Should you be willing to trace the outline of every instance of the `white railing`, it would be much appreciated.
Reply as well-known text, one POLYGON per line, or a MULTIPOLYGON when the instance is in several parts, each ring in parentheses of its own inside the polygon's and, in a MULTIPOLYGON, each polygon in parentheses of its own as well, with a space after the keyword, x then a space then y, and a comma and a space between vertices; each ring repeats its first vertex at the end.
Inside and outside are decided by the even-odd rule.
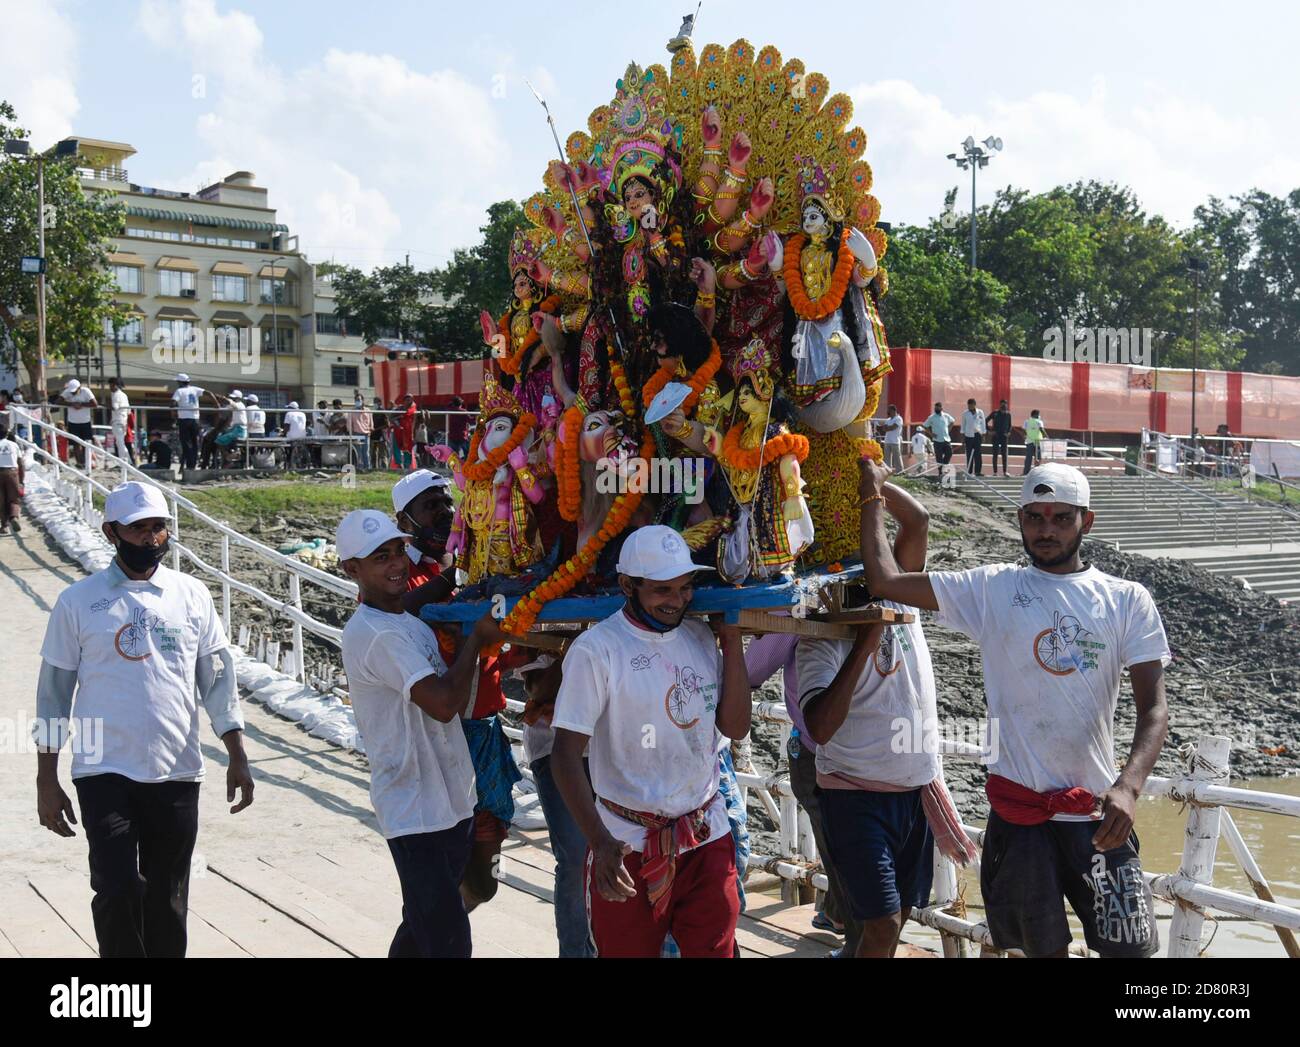
MULTIPOLYGON (((1164 797, 1188 808, 1186 842, 1180 867, 1176 873, 1143 873, 1154 895, 1176 905, 1168 937, 1168 956, 1198 956, 1205 909, 1273 926, 1288 956, 1300 958, 1294 932, 1300 931, 1300 909, 1275 902, 1268 883, 1232 819, 1229 807, 1300 818, 1300 797, 1228 787, 1230 739, 1212 735, 1181 751, 1184 772, 1175 778, 1151 777, 1142 791, 1148 795, 1164 797), (1254 898, 1212 886, 1215 851, 1222 835, 1254 891, 1254 898)), ((306 581, 347 599, 356 600, 355 584, 265 546, 203 513, 191 501, 132 465, 59 430, 59 435, 120 467, 120 483, 132 477, 158 488, 168 500, 175 529, 180 508, 221 536, 222 566, 211 565, 179 541, 179 530, 172 530, 173 568, 179 569, 182 554, 201 572, 217 579, 221 585, 223 623, 230 634, 230 594, 236 590, 293 621, 293 675, 304 683, 303 630, 339 648, 342 631, 303 612, 301 582, 306 581), (290 599, 286 602, 231 574, 229 551, 231 541, 251 551, 270 566, 289 572, 290 599)), ((781 855, 751 854, 750 869, 762 869, 793 885, 801 882, 826 891, 828 885, 806 816, 798 804, 785 770, 764 774, 738 770, 737 781, 744 792, 753 792, 779 833, 781 855)), ((967 919, 959 888, 957 867, 935 850, 934 903, 912 911, 911 919, 940 932, 945 957, 963 957, 968 942, 994 948, 987 924, 967 919)), ((108 493, 110 488, 93 476, 63 462, 36 442, 18 441, 52 466, 55 489, 80 519, 97 528, 103 517, 93 506, 93 492, 108 493)), ((754 703, 755 718, 781 724, 781 752, 789 736, 790 718, 782 703, 759 701, 754 703)), ((952 759, 981 759, 982 751, 975 745, 942 739, 939 752, 952 759)), ((983 828, 965 825, 966 831, 977 844, 983 843, 983 828)), ((511 744, 521 744, 522 731, 505 725, 511 744)), ((341 693, 332 681, 321 681, 317 689, 341 693)), ((523 703, 507 699, 509 710, 522 713, 523 703)), ((48 423, 32 422, 54 433, 48 423)))

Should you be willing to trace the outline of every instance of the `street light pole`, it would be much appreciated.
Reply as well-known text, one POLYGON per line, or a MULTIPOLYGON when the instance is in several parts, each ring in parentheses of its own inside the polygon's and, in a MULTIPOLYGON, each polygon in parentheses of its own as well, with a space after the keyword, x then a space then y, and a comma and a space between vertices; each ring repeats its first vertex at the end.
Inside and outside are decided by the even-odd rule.
POLYGON ((45 249, 44 176, 43 157, 38 153, 36 158, 38 177, 38 253, 42 260, 41 270, 38 277, 38 357, 43 375, 46 357, 46 298, 45 249))
POLYGON ((976 186, 978 169, 987 166, 993 152, 1001 151, 1004 143, 1000 137, 991 136, 978 145, 971 135, 961 145, 962 153, 947 154, 947 158, 954 161, 960 170, 970 167, 972 180, 971 193, 971 229, 970 248, 972 273, 977 267, 977 195, 976 186))

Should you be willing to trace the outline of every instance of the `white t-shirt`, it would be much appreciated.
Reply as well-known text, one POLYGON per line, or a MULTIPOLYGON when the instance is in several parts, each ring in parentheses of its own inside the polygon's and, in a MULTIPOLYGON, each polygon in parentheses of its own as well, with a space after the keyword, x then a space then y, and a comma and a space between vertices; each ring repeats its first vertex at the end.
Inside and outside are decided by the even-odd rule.
POLYGON ((349 694, 370 766, 370 794, 382 834, 386 839, 449 829, 472 815, 477 798, 475 774, 459 717, 445 724, 430 716, 410 699, 412 685, 428 676, 447 673, 433 630, 411 614, 386 612, 360 604, 342 631, 342 653, 349 694))
POLYGON ((129 580, 115 564, 74 584, 60 593, 48 622, 40 657, 56 667, 77 672, 78 682, 72 713, 78 724, 99 723, 102 760, 96 763, 83 745, 74 747, 72 778, 115 772, 139 783, 172 780, 200 781, 204 773, 195 677, 197 660, 227 647, 227 637, 207 587, 197 579, 159 564, 150 580, 129 580))
POLYGON ((186 385, 177 389, 173 394, 172 398, 177 408, 177 416, 181 419, 198 419, 200 401, 205 389, 192 385, 186 385))
POLYGON ((987 428, 985 414, 982 410, 977 408, 974 412, 967 410, 963 412, 961 427, 963 437, 972 437, 985 434, 987 428))
MULTIPOLYGON (((908 788, 923 787, 939 775, 936 692, 932 663, 917 610, 888 600, 882 605, 915 615, 913 623, 886 625, 879 645, 853 692, 847 717, 829 741, 817 745, 816 770, 822 774, 838 773, 908 788)), ((803 638, 795 648, 802 709, 806 698, 829 687, 850 653, 852 641, 803 638)))
MULTIPOLYGON (((92 422, 92 408, 79 406, 67 408, 67 423, 72 424, 83 424, 92 422)), ((94 395, 86 387, 82 386, 75 393, 64 396, 65 402, 80 404, 89 404, 94 395)))
MULTIPOLYGON (((994 723, 997 727, 997 753, 988 770, 1039 792, 1082 786, 1098 796, 1117 779, 1113 739, 1113 723, 1123 668, 1147 661, 1169 662, 1169 650, 1161 619, 1149 592, 1138 583, 1109 576, 1092 567, 1077 573, 1058 575, 1034 567, 1000 564, 957 572, 930 572, 929 577, 939 605, 939 623, 965 633, 981 645, 992 744, 994 723)), ((1057 820, 1087 820, 1087 816, 1056 815, 1057 820)))
POLYGON ((304 413, 300 411, 287 411, 284 416, 284 424, 286 428, 286 438, 291 439, 302 439, 306 437, 306 418, 304 413))
POLYGON ((111 424, 116 427, 126 427, 130 406, 129 398, 123 390, 119 389, 112 392, 110 399, 110 404, 112 413, 111 424))
POLYGON ((877 423, 881 428, 884 434, 883 443, 888 444, 899 444, 901 440, 901 435, 904 425, 903 420, 900 416, 896 415, 892 417, 886 417, 877 423))
POLYGON ((249 407, 247 410, 247 428, 250 435, 265 435, 265 411, 257 407, 249 407))
MULTIPOLYGON (((629 809, 675 818, 711 803, 707 816, 708 835, 700 843, 713 842, 730 831, 719 789, 719 736, 714 719, 721 694, 721 656, 712 632, 703 623, 688 619, 666 635, 638 627, 620 610, 576 639, 565 657, 563 680, 557 697, 553 725, 590 737, 589 767, 595 795, 629 809)), ((597 800, 596 807, 608 832, 637 851, 644 850, 645 828, 615 815, 597 800)))
POLYGON ((247 428, 247 408, 239 401, 231 401, 232 416, 231 421, 231 426, 241 426, 247 428))
POLYGON ((950 426, 954 420, 947 412, 940 412, 931 415, 924 424, 930 432, 932 440, 937 443, 941 442, 946 443, 950 442, 950 426))
POLYGON ((918 432, 913 435, 911 439, 911 446, 913 455, 919 456, 927 454, 928 448, 928 440, 924 433, 918 432))
POLYGON ((9 469, 16 469, 21 458, 21 452, 16 442, 7 438, 0 440, 0 468, 9 469))

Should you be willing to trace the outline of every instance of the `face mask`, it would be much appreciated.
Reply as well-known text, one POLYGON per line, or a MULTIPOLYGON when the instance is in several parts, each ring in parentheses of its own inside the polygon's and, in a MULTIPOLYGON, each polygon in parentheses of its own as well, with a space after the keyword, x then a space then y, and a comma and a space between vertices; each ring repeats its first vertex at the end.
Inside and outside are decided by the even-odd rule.
POLYGON ((170 539, 158 546, 148 547, 133 544, 124 539, 118 531, 119 544, 117 552, 124 565, 133 572, 138 573, 148 572, 160 564, 169 551, 170 539))
POLYGON ((653 631, 662 634, 674 630, 676 626, 665 625, 652 617, 640 603, 639 598, 634 590, 628 599, 629 606, 636 621, 653 631))

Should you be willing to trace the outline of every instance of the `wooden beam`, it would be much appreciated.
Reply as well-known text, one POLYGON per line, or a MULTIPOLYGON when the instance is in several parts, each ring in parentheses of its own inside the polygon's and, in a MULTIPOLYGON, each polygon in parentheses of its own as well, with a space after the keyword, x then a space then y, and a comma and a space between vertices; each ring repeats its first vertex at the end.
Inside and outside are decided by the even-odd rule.
POLYGON ((914 620, 913 615, 874 605, 831 614, 811 616, 803 618, 773 615, 763 610, 743 609, 738 612, 737 622, 744 631, 756 634, 775 633, 816 638, 853 640, 856 625, 878 623, 904 623, 914 620))

